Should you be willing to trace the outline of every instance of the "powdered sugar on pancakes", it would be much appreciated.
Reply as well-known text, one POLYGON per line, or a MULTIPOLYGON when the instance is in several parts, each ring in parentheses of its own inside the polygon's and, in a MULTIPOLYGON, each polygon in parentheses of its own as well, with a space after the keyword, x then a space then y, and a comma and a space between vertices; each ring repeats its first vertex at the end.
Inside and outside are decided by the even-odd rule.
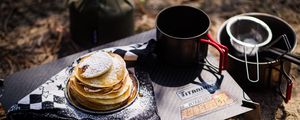
POLYGON ((99 51, 93 54, 85 59, 84 59, 79 63, 78 68, 82 69, 83 71, 83 73, 79 75, 84 78, 91 78, 99 76, 103 74, 108 71, 111 67, 113 63, 113 61, 111 57, 108 53, 99 51))

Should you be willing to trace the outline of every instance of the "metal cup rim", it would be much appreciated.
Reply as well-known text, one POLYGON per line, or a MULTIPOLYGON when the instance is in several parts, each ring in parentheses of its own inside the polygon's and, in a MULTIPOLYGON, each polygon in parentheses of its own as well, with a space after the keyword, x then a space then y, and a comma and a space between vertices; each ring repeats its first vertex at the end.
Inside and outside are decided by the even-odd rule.
POLYGON ((169 37, 174 39, 181 40, 194 39, 199 37, 207 33, 208 33, 208 31, 211 25, 211 21, 209 16, 203 11, 201 9, 197 9, 197 8, 185 5, 174 5, 176 6, 172 6, 165 8, 158 13, 155 20, 155 25, 156 29, 160 31, 163 34, 169 37), (162 12, 164 12, 169 9, 171 8, 175 8, 177 7, 182 7, 191 8, 199 11, 204 14, 207 18, 209 22, 207 27, 205 31, 198 35, 189 37, 177 37, 170 35, 166 33, 160 29, 157 23, 158 19, 162 12))

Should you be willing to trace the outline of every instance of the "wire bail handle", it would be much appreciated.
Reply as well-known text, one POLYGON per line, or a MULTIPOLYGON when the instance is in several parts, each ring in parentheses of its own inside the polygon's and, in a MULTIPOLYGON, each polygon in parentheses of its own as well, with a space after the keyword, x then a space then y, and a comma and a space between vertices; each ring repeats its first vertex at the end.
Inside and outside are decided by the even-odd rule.
MULTIPOLYGON (((255 54, 256 58, 256 67, 257 75, 256 73, 257 77, 256 75, 256 80, 253 80, 250 78, 248 65, 247 54, 245 52, 246 51, 245 48, 246 49, 244 45, 244 54, 245 62, 246 69, 247 79, 251 82, 255 83, 259 81, 259 71, 260 73, 259 68, 259 57, 258 52, 257 50, 255 54)), ((253 48, 254 49, 256 46, 253 48)))

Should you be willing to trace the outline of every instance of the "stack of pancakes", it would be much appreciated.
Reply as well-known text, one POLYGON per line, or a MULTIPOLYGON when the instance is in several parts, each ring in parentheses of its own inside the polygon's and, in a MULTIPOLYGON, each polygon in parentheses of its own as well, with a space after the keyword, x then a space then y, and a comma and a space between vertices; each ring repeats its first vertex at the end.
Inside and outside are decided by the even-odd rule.
POLYGON ((100 51, 82 58, 79 63, 74 70, 74 74, 70 78, 67 88, 70 97, 75 101, 81 105, 85 107, 93 110, 97 110, 104 111, 116 109, 128 103, 131 98, 136 95, 136 89, 133 82, 134 82, 129 75, 125 65, 124 61, 119 55, 112 53, 102 52, 100 51))

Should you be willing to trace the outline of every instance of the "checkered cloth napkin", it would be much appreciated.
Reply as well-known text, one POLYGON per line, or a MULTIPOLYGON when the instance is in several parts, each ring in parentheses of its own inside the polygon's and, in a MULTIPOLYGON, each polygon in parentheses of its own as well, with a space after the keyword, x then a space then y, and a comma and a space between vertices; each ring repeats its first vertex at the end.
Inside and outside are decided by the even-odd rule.
MULTIPOLYGON (((157 113, 157 109, 155 104, 153 88, 150 81, 137 75, 140 84, 140 88, 139 93, 143 94, 143 97, 138 97, 133 104, 126 108, 121 111, 115 113, 104 115, 94 114, 90 114, 79 110, 70 105, 66 99, 64 91, 66 83, 71 72, 74 64, 73 62, 72 65, 68 67, 61 71, 57 74, 52 77, 39 87, 26 96, 19 100, 17 104, 13 105, 8 112, 8 118, 11 119, 75 119, 159 119, 157 113)), ((116 47, 104 49, 101 51, 110 51, 118 54, 123 57, 126 62, 127 66, 133 66, 145 56, 146 56, 153 51, 153 47, 155 44, 155 40, 151 40, 145 43, 134 44, 127 46, 116 47)), ((79 60, 73 61, 78 62, 79 60)))

